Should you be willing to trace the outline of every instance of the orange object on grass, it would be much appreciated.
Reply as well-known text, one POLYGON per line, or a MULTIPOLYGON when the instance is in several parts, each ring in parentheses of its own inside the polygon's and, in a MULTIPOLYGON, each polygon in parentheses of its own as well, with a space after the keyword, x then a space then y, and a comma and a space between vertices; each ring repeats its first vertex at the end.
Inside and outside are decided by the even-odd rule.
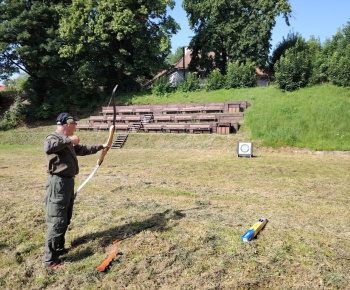
POLYGON ((102 272, 106 270, 106 267, 110 264, 114 257, 118 252, 112 252, 104 262, 98 267, 95 269, 102 272))

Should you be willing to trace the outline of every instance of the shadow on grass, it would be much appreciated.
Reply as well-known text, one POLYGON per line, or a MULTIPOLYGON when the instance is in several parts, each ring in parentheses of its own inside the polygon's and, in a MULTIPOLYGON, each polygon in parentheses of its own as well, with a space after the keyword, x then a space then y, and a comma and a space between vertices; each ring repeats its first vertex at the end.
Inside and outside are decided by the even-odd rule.
MULTIPOLYGON (((100 247, 106 247, 112 244, 113 241, 117 239, 122 240, 132 237, 145 230, 150 229, 151 231, 162 232, 170 230, 167 226, 169 220, 178 220, 183 218, 187 215, 183 213, 182 214, 181 210, 174 211, 169 209, 163 212, 154 214, 149 218, 143 221, 139 222, 130 223, 125 225, 114 227, 107 230, 88 234, 78 238, 72 241, 71 245, 73 248, 99 238, 104 238, 101 242, 100 247)), ((85 258, 94 254, 92 250, 89 248, 81 252, 77 253, 74 257, 71 257, 70 261, 76 261, 85 258)))

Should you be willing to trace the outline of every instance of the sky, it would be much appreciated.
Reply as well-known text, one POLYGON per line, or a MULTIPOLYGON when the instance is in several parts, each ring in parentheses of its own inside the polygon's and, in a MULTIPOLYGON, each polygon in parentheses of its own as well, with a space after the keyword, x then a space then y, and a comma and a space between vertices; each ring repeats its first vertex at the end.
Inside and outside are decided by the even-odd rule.
MULTIPOLYGON (((350 19, 350 0, 288 0, 292 7, 292 16, 290 19, 290 26, 287 26, 284 19, 281 16, 276 19, 276 25, 273 30, 271 42, 272 48, 271 52, 282 39, 287 36, 289 32, 298 32, 305 40, 309 40, 311 36, 319 37, 322 44, 327 38, 331 39, 337 32, 339 28, 343 28, 350 19)), ((172 48, 172 53, 174 53, 178 47, 186 46, 188 45, 193 34, 189 27, 186 13, 181 6, 182 0, 175 0, 176 4, 174 10, 169 10, 169 14, 180 24, 181 30, 171 38, 172 48)))

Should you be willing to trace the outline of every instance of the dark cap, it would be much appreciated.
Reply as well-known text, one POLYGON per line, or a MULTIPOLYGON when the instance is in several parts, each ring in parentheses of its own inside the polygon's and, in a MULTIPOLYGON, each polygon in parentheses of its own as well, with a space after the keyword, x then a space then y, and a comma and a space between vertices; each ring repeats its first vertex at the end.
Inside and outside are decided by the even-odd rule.
POLYGON ((57 125, 62 125, 73 122, 74 121, 79 121, 81 120, 75 117, 72 117, 69 113, 65 112, 66 113, 62 113, 58 116, 56 122, 57 120, 57 125))

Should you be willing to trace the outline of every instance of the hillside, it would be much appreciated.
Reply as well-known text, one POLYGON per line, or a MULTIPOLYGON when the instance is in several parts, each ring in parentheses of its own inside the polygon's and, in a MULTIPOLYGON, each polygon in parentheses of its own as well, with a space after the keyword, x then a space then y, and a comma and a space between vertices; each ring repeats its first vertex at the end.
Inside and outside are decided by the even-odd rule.
MULTIPOLYGON (((248 101, 252 104, 245 113, 244 121, 240 123, 240 131, 235 136, 205 136, 206 143, 202 141, 202 136, 170 136, 166 134, 161 136, 150 136, 142 134, 129 139, 127 146, 142 144, 148 144, 152 147, 162 143, 172 146, 185 148, 191 146, 202 147, 212 143, 223 148, 230 147, 237 140, 250 140, 262 146, 307 148, 312 150, 331 151, 350 151, 350 145, 350 89, 329 85, 307 88, 292 92, 283 92, 275 87, 226 90, 219 90, 210 92, 202 91, 187 93, 181 93, 177 92, 166 97, 158 97, 147 94, 141 94, 117 95, 117 104, 144 104, 213 102, 236 101, 248 101), (152 139, 157 140, 156 144, 152 144, 152 139), (135 138, 139 141, 132 142, 135 138)), ((43 139, 49 131, 56 128, 36 127, 34 125, 0 133, 0 144, 21 144, 26 145, 41 144, 43 139)), ((79 135, 85 136, 86 140, 98 142, 103 138, 103 132, 98 133, 92 132, 79 132, 79 135)))

